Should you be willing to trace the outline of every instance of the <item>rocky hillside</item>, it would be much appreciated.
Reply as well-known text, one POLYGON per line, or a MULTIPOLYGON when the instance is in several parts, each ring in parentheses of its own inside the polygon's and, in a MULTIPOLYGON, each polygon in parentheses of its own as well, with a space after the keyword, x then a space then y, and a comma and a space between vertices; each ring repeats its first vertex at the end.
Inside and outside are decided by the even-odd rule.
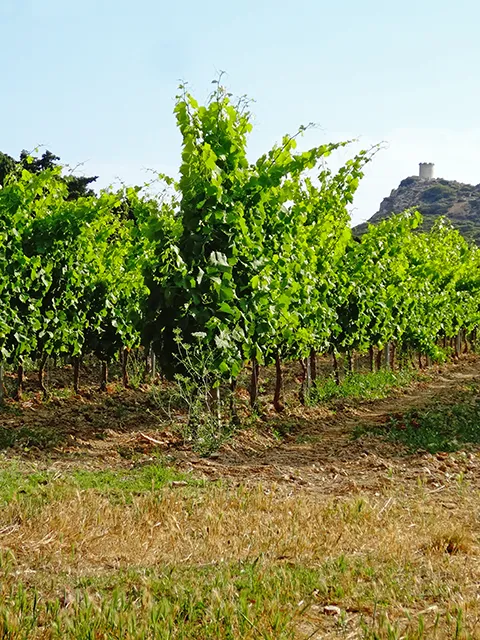
MULTIPOLYGON (((480 245, 480 184, 475 186, 442 179, 434 179, 426 180, 414 175, 403 180, 397 189, 393 190, 390 195, 384 199, 378 212, 373 215, 368 222, 373 224, 382 220, 394 213, 399 213, 408 208, 416 208, 421 212, 424 218, 423 228, 429 229, 438 216, 446 216, 452 223, 466 238, 471 239, 480 245)), ((354 235, 360 235, 367 230, 367 223, 363 223, 353 228, 354 235)))

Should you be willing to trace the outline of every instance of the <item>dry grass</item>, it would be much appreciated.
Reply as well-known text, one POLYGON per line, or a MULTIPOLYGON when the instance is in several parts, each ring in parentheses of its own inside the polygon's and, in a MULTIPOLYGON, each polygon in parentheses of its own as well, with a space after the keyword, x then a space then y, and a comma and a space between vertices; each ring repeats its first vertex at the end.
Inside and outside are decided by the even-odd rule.
MULTIPOLYGON (((259 638, 331 638, 475 638, 480 625, 480 605, 478 601, 480 505, 477 492, 463 486, 436 494, 419 487, 406 496, 403 490, 376 496, 356 495, 342 500, 278 487, 166 486, 114 501, 96 489, 82 490, 57 478, 41 486, 42 497, 18 495, 1 511, 0 528, 4 570, 3 585, 4 600, 22 583, 29 612, 36 592, 43 620, 55 621, 64 637, 259 638), (125 623, 133 625, 131 635, 118 635, 122 620, 111 618, 121 597, 125 623), (87 611, 99 629, 97 635, 86 635, 80 623, 87 611), (183 607, 203 603, 201 610, 184 618, 179 602, 183 607), (158 617, 156 635, 148 635, 148 621, 156 610, 158 617), (169 612, 163 620, 157 608, 166 607, 169 612), (249 602, 240 605, 245 594, 245 575, 249 602), (175 620, 175 629, 168 630, 168 620, 175 620), (89 593, 89 603, 81 599, 89 593)), ((47 637, 44 626, 34 623, 27 637, 47 637)), ((29 618, 12 600, 9 605, 10 617, 29 618)), ((5 629, 2 637, 19 638, 25 635, 8 634, 5 629)))
POLYGON ((77 565, 84 570, 106 567, 135 566, 138 562, 147 567, 169 562, 199 564, 252 560, 258 557, 270 562, 280 559, 311 565, 338 553, 365 554, 373 553, 381 557, 408 558, 413 562, 420 551, 430 544, 432 550, 443 550, 443 541, 458 539, 457 549, 463 552, 468 533, 473 539, 480 508, 472 496, 459 498, 464 510, 455 509, 456 520, 461 513, 461 522, 452 530, 451 511, 444 508, 438 497, 425 495, 405 500, 398 496, 372 500, 360 497, 337 501, 301 493, 287 494, 281 490, 245 489, 230 490, 213 486, 206 490, 163 489, 134 499, 131 504, 115 504, 93 491, 79 492, 74 496, 54 500, 33 512, 28 506, 11 503, 1 515, 2 543, 11 549, 19 560, 37 558, 41 568, 44 561, 59 570, 77 565))
POLYGON ((279 417, 269 416, 262 429, 246 429, 225 445, 213 459, 196 456, 158 423, 144 394, 131 392, 84 399, 68 398, 57 403, 10 406, 2 416, 4 430, 19 440, 0 464, 0 638, 16 639, 221 639, 318 640, 323 639, 412 640, 480 638, 480 457, 477 447, 455 453, 404 453, 397 444, 377 438, 391 413, 424 407, 435 397, 451 399, 454 390, 473 384, 480 374, 479 360, 447 368, 430 383, 416 384, 384 401, 287 410, 279 417), (38 425, 44 428, 45 439, 59 423, 63 439, 42 450, 38 449, 38 425), (362 437, 352 441, 352 434, 359 423, 371 425, 362 437))

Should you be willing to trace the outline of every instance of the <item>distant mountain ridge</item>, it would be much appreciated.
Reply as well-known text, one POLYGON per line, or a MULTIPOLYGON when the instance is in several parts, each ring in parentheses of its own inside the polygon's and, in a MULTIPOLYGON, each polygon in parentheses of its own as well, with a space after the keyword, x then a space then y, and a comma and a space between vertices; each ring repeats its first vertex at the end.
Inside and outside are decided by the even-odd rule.
POLYGON ((391 194, 382 201, 379 211, 372 216, 368 221, 353 228, 354 235, 358 236, 366 232, 369 224, 374 224, 406 209, 414 208, 420 211, 424 218, 423 229, 430 229, 435 221, 440 216, 444 216, 450 220, 454 227, 458 229, 466 239, 472 240, 480 246, 480 184, 475 186, 454 181, 437 178, 426 179, 419 176, 411 176, 403 179, 397 189, 392 190, 391 194))

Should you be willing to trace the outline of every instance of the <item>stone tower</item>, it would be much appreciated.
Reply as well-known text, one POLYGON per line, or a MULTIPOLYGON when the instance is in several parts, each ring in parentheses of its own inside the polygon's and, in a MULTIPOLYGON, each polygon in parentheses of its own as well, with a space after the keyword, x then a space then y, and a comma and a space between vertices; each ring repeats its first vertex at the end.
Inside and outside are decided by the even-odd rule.
POLYGON ((429 180, 433 179, 434 175, 434 163, 419 163, 419 177, 423 179, 429 180))

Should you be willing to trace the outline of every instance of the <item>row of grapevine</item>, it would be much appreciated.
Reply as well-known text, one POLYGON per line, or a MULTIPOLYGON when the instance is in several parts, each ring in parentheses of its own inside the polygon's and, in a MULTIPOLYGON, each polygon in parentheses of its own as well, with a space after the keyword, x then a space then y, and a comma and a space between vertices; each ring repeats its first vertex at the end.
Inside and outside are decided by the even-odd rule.
POLYGON ((47 356, 66 354, 75 359, 83 353, 95 353, 103 361, 109 360, 120 346, 132 347, 138 342, 142 312, 142 305, 146 292, 142 271, 138 266, 138 258, 143 257, 142 242, 134 233, 126 211, 130 203, 137 200, 135 190, 126 190, 120 193, 102 193, 100 197, 92 196, 75 200, 69 200, 66 186, 60 179, 59 169, 33 174, 25 170, 11 177, 0 191, 0 351, 2 362, 17 365, 21 371, 25 359, 37 359, 40 364, 40 377, 47 356))
POLYGON ((317 353, 365 353, 392 344, 399 350, 415 349, 434 358, 440 356, 438 341, 478 327, 480 302, 479 251, 442 220, 428 233, 418 233, 420 215, 410 211, 370 228, 360 241, 351 237, 348 210, 366 165, 378 149, 359 153, 335 173, 325 163, 333 152, 349 143, 325 144, 300 153, 295 150, 303 127, 253 163, 247 158, 247 139, 252 127, 248 101, 242 99, 235 103, 219 83, 206 105, 199 105, 183 86, 174 108, 183 143, 178 182, 161 175, 166 189, 158 196, 134 187, 71 199, 58 167, 35 173, 23 167, 8 175, 0 192, 0 362, 19 369, 19 392, 23 363, 28 359, 38 360, 41 385, 45 360, 53 354, 72 357, 77 387, 79 357, 94 353, 103 363, 103 381, 105 385, 108 363, 119 351, 142 345, 156 353, 162 372, 169 377, 181 370, 180 345, 196 343, 211 353, 209 373, 214 387, 221 380, 234 382, 246 362, 252 363, 251 401, 254 406, 258 395, 258 366, 275 363, 277 371, 276 407, 280 409, 282 360, 302 360, 309 377, 317 353))

